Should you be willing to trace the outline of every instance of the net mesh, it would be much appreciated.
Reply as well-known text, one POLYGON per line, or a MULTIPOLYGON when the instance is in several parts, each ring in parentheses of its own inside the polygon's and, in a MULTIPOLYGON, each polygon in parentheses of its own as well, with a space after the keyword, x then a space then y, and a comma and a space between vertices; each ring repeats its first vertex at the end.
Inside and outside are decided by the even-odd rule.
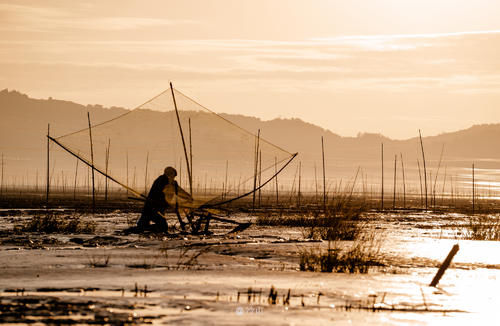
POLYGON ((91 127, 54 138, 58 143, 115 180, 137 196, 146 195, 154 179, 163 173, 165 166, 171 166, 177 169, 177 181, 186 191, 191 192, 198 205, 209 203, 217 204, 243 195, 266 183, 295 156, 291 153, 272 144, 259 136, 258 130, 247 130, 232 122, 230 117, 217 114, 177 90, 168 89, 135 109, 102 122, 95 122, 91 127), (89 145, 91 132, 93 146, 89 145))

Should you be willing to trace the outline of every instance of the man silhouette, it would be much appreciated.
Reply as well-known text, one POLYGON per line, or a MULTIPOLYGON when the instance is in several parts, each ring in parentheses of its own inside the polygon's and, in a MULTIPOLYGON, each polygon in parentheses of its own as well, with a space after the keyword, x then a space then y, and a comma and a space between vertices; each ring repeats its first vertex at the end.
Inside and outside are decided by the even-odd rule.
POLYGON ((141 216, 137 222, 137 229, 141 231, 151 229, 150 222, 154 222, 154 231, 168 233, 168 225, 164 216, 165 210, 170 207, 174 208, 178 215, 178 200, 179 198, 186 202, 191 203, 193 199, 189 194, 180 187, 175 179, 177 173, 174 167, 165 167, 164 174, 159 176, 153 183, 147 197, 141 216))

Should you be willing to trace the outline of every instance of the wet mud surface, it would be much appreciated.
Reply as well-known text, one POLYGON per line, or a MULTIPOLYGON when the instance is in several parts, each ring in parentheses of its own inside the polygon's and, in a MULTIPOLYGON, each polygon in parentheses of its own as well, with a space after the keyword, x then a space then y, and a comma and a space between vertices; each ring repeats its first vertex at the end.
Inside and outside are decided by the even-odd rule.
MULTIPOLYGON (((118 211, 100 214, 84 214, 78 217, 97 223, 93 234, 20 232, 20 227, 40 212, 19 210, 2 212, 0 219, 0 323, 101 325, 170 324, 231 325, 235 324, 282 325, 311 324, 377 324, 384 325, 461 324, 471 320, 490 322, 500 301, 497 297, 500 273, 499 242, 460 240, 467 217, 459 214, 436 214, 421 212, 368 213, 363 218, 364 231, 375 235, 379 264, 371 268, 367 274, 304 272, 299 270, 299 253, 305 250, 328 250, 329 242, 307 237, 308 230, 300 227, 253 226, 239 233, 228 234, 232 226, 216 221, 211 226, 212 235, 200 236, 181 234, 175 230, 175 216, 168 216, 172 234, 135 234, 126 232, 138 214, 118 211), (437 288, 427 286, 450 249, 458 241, 460 250, 437 288), (272 285, 277 293, 274 297, 270 295, 272 285)), ((237 214, 231 217, 241 222, 255 222, 257 217, 250 214, 237 214)), ((335 246, 352 246, 352 241, 338 241, 335 246)), ((56 212, 62 217, 73 218, 72 212, 56 212)))

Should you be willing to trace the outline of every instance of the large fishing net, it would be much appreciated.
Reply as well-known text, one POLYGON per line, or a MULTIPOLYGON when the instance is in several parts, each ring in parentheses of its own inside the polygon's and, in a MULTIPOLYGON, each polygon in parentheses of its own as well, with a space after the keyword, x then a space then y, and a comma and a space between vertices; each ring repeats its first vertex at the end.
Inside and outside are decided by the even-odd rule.
POLYGON ((146 195, 155 178, 162 174, 165 167, 169 166, 176 167, 178 183, 188 192, 192 194, 198 205, 217 205, 252 193, 270 181, 293 159, 294 154, 270 143, 259 135, 259 130, 246 130, 226 116, 218 114, 203 106, 174 88, 170 88, 136 108, 103 122, 91 121, 91 127, 53 138, 59 145, 120 185, 131 195, 138 197, 146 195))

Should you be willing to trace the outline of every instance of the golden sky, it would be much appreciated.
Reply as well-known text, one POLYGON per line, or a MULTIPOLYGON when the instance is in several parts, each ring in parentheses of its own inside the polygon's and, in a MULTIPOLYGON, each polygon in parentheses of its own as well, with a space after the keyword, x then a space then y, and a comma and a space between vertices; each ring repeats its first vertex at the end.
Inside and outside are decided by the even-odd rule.
POLYGON ((152 1, 52 1, 48 0, 0 1, 0 88, 16 89, 38 98, 53 97, 82 103, 133 108, 168 87, 169 80, 179 89, 215 111, 255 116, 265 119, 297 117, 344 136, 352 136, 360 132, 374 132, 401 139, 417 136, 420 128, 425 136, 466 128, 476 123, 500 123, 500 2, 485 0, 444 0, 304 1, 300 0, 152 1))

